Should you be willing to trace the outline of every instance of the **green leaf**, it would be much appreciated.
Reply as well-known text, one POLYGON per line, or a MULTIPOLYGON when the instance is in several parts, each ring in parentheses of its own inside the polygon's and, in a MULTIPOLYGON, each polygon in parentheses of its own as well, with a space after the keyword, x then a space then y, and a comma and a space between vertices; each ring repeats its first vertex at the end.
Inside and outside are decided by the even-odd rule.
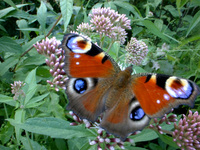
POLYGON ((22 52, 22 47, 11 38, 9 37, 4 36, 0 38, 0 50, 5 52, 9 52, 17 54, 22 52))
MULTIPOLYGON (((25 113, 24 109, 17 109, 15 112, 15 117, 14 115, 15 120, 13 120, 17 123, 22 124, 20 123, 24 122, 25 117, 25 113)), ((19 144, 19 142, 21 137, 21 133, 22 131, 20 127, 16 126, 15 127, 16 138, 19 144)))
POLYGON ((160 66, 166 66, 164 67, 160 67, 159 69, 162 73, 167 74, 173 74, 173 65, 166 60, 159 60, 158 62, 160 66))
POLYGON ((124 9, 129 11, 133 13, 137 18, 142 18, 142 16, 140 12, 137 8, 137 7, 129 3, 121 1, 113 1, 113 3, 120 7, 124 8, 124 9))
POLYGON ((158 146, 160 145, 154 143, 150 143, 149 145, 150 149, 155 150, 164 150, 160 147, 162 146, 158 146))
POLYGON ((47 149, 43 146, 42 146, 37 142, 27 138, 23 137, 21 139, 22 143, 26 150, 45 150, 47 149))
POLYGON ((5 26, 0 25, 0 29, 5 32, 7 32, 5 28, 3 27, 5 26))
POLYGON ((200 40, 200 35, 195 35, 197 36, 193 36, 189 38, 187 38, 181 42, 181 43, 177 49, 181 49, 181 47, 191 42, 195 41, 200 40))
MULTIPOLYGON (((30 41, 26 43, 22 46, 23 50, 24 51, 25 51, 32 47, 34 43, 35 45, 36 43, 37 42, 43 39, 44 39, 45 36, 43 35, 39 35, 41 36, 38 36, 34 38, 30 41)), ((34 49, 36 50, 35 47, 34 49)))
POLYGON ((44 103, 44 101, 40 102, 42 100, 50 94, 48 93, 46 93, 40 96, 35 97, 31 99, 30 100, 26 105, 25 107, 27 108, 31 108, 36 107, 44 103))
POLYGON ((89 145, 89 140, 86 138, 72 138, 74 139, 69 139, 67 143, 68 143, 69 150, 82 150, 80 149, 84 150, 89 149, 91 145, 89 145))
POLYGON ((180 16, 181 16, 181 11, 180 11, 183 6, 189 1, 187 0, 176 0, 176 4, 177 8, 178 11, 180 16))
POLYGON ((157 133, 153 130, 149 129, 143 129, 142 132, 133 136, 131 136, 135 143, 137 142, 141 142, 153 140, 157 138, 158 138, 158 137, 157 133))
POLYGON ((14 106, 16 105, 16 102, 13 98, 13 97, 8 96, 0 94, 0 103, 5 103, 9 105, 14 106))
POLYGON ((142 73, 146 73, 146 69, 145 71, 142 67, 138 66, 133 66, 133 70, 134 74, 142 73))
MULTIPOLYGON (((11 138, 14 133, 14 129, 13 126, 8 123, 6 125, 4 124, 5 125, 1 127, 0 138, 1 143, 4 144, 5 144, 10 141, 11 138)), ((2 150, 1 147, 0 148, 2 150)))
POLYGON ((24 19, 20 19, 22 20, 17 20, 16 22, 19 28, 23 33, 25 37, 25 39, 27 39, 28 40, 30 36, 29 37, 29 32, 28 31, 24 31, 20 29, 27 28, 28 26, 28 22, 24 19))
POLYGON ((57 145, 58 150, 66 150, 69 149, 67 148, 71 146, 68 146, 65 140, 64 139, 60 139, 56 138, 55 141, 56 147, 57 145))
POLYGON ((160 134, 158 133, 159 136, 162 141, 171 146, 175 148, 179 148, 175 142, 173 141, 173 137, 168 136, 164 134, 160 134))
POLYGON ((187 32, 186 37, 187 37, 194 28, 199 24, 200 20, 200 9, 194 16, 191 22, 187 32))
POLYGON ((166 10, 170 13, 172 13, 170 14, 174 17, 179 17, 179 12, 178 12, 176 8, 175 10, 175 7, 171 5, 167 5, 163 8, 166 10))
POLYGON ((20 19, 24 19, 28 20, 29 23, 31 23, 35 21, 36 21, 37 17, 36 19, 36 15, 33 15, 29 14, 28 10, 27 12, 20 9, 21 10, 15 11, 10 12, 8 17, 12 17, 20 19))
POLYGON ((169 43, 170 43, 170 42, 167 36, 164 35, 154 24, 153 22, 152 24, 152 22, 148 20, 144 20, 143 22, 142 20, 143 25, 152 33, 157 36, 166 41, 169 43))
POLYGON ((16 127, 20 127, 20 128, 33 133, 41 134, 49 136, 53 138, 62 138, 67 139, 83 137, 94 137, 94 136, 91 131, 87 129, 86 130, 84 126, 70 126, 70 122, 57 118, 50 117, 46 117, 44 118, 31 118, 26 120, 25 123, 19 123, 12 119, 8 119, 8 120, 12 125, 16 127))
POLYGON ((124 147, 129 150, 150 150, 145 148, 140 147, 128 146, 124 147))
POLYGON ((64 23, 64 32, 66 32, 68 24, 69 24, 71 17, 73 13, 73 0, 60 0, 60 7, 62 16, 64 23))
MULTIPOLYGON (((35 54, 37 55, 30 56, 25 59, 21 64, 17 66, 16 70, 18 70, 20 68, 31 65, 38 66, 44 64, 45 64, 45 59, 46 57, 45 56, 40 54, 35 54)), ((34 48, 33 51, 35 50, 34 48)))
POLYGON ((8 2, 8 4, 16 9, 17 9, 16 5, 14 4, 12 0, 4 0, 7 4, 8 2))
POLYGON ((2 146, 4 145, 0 145, 0 149, 3 150, 13 150, 13 148, 2 146))
POLYGON ((7 59, 2 63, 0 65, 0 69, 1 67, 0 72, 0 76, 2 76, 8 71, 10 70, 8 69, 12 67, 18 62, 19 56, 15 55, 17 56, 12 56, 7 59))
MULTIPOLYGON (((10 12, 16 9, 13 7, 10 7, 0 10, 0 18, 2 18, 10 12)), ((29 4, 19 4, 21 5, 16 5, 17 8, 20 8, 29 4)))
POLYGON ((37 11, 37 19, 40 24, 41 28, 41 30, 44 34, 45 32, 46 23, 47 15, 47 10, 46 6, 42 0, 41 3, 41 4, 37 11))
POLYGON ((26 88, 26 92, 24 89, 24 91, 26 95, 25 101, 24 103, 25 107, 26 105, 33 96, 35 93, 37 88, 36 77, 36 69, 35 69, 31 71, 27 76, 25 80, 26 84, 23 89, 26 88))

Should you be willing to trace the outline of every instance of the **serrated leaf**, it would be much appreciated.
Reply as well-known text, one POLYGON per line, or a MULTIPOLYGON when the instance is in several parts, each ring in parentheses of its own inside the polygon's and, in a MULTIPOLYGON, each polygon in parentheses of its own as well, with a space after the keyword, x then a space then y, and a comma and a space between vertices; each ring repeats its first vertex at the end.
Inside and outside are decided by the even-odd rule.
POLYGON ((46 25, 47 14, 47 10, 46 6, 42 0, 41 3, 41 4, 37 11, 37 19, 40 24, 41 28, 41 30, 44 34, 46 25))
POLYGON ((70 123, 67 121, 57 118, 50 117, 46 117, 44 118, 31 118, 26 120, 25 123, 18 123, 14 120, 12 119, 8 119, 8 120, 13 126, 18 127, 27 131, 34 133, 41 134, 49 136, 53 138, 60 138, 67 139, 83 137, 93 137, 94 135, 87 129, 86 129, 82 126, 70 126, 70 123))
POLYGON ((64 32, 66 32, 67 28, 68 25, 70 20, 73 13, 73 0, 60 0, 60 7, 62 16, 64 23, 64 32))
MULTIPOLYGON (((17 123, 22 124, 20 123, 24 122, 25 116, 25 110, 23 109, 17 109, 15 112, 15 117, 14 115, 15 120, 13 120, 17 123)), ((15 127, 16 138, 18 142, 19 143, 21 135, 22 129, 21 131, 20 127, 16 126, 15 127)))
POLYGON ((194 16, 188 29, 186 36, 186 38, 189 34, 197 25, 198 24, 200 23, 200 9, 194 16))
POLYGON ((18 54, 22 52, 22 47, 11 38, 9 37, 4 36, 0 38, 0 51, 9 52, 13 53, 18 54))
POLYGON ((28 89, 25 91, 26 96, 25 98, 24 105, 26 105, 33 96, 35 93, 37 88, 36 77, 36 69, 33 69, 27 76, 25 80, 25 81, 27 85, 26 85, 23 87, 28 89))
POLYGON ((35 97, 31 99, 30 100, 26 105, 25 107, 28 108, 32 108, 40 105, 44 103, 44 101, 40 102, 42 100, 49 95, 49 93, 45 93, 45 94, 35 97))

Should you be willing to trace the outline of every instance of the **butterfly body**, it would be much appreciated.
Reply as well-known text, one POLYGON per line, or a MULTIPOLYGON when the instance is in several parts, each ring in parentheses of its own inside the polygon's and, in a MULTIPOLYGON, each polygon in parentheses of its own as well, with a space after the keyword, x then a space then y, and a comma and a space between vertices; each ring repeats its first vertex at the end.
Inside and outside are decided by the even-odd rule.
POLYGON ((151 118, 157 117, 161 117, 173 108, 177 107, 181 104, 185 104, 191 106, 193 106, 195 98, 200 92, 199 88, 194 82, 173 76, 154 74, 140 74, 132 75, 132 66, 126 68, 122 72, 116 62, 105 52, 96 45, 80 35, 74 34, 67 34, 63 39, 61 47, 65 52, 65 70, 69 78, 66 84, 66 91, 69 101, 67 109, 74 111, 79 117, 88 119, 93 122, 97 119, 99 115, 103 113, 103 118, 100 125, 110 133, 117 135, 124 139, 131 133, 135 131, 140 130, 147 126, 151 118))

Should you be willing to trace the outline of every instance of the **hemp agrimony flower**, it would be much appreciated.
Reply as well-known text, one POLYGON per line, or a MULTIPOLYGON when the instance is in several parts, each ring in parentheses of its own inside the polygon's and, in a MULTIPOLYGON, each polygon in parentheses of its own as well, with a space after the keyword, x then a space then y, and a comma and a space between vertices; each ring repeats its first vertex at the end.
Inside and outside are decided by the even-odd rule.
POLYGON ((200 116, 197 111, 193 114, 191 110, 190 110, 188 115, 183 115, 183 119, 180 119, 179 123, 177 125, 175 122, 174 126, 175 130, 174 130, 172 135, 174 139, 174 140, 181 149, 182 150, 186 149, 189 150, 193 150, 200 149, 200 116))
POLYGON ((93 29, 92 25, 89 25, 89 23, 81 23, 81 24, 77 26, 77 31, 84 34, 89 36, 90 34, 93 30, 93 29))
POLYGON ((102 36, 105 35, 111 38, 116 41, 120 41, 121 44, 124 44, 127 33, 126 33, 125 29, 131 29, 130 22, 130 21, 126 16, 125 14, 119 14, 116 11, 109 8, 94 8, 96 9, 92 9, 92 13, 88 15, 92 18, 91 19, 90 22, 93 29, 94 30, 102 36))
POLYGON ((50 68, 50 72, 53 77, 54 77, 53 81, 47 80, 47 82, 52 86, 50 87, 55 87, 55 90, 58 91, 59 91, 59 89, 58 87, 65 89, 65 84, 67 80, 66 74, 63 68, 64 64, 64 58, 65 58, 64 54, 64 50, 63 50, 60 48, 57 47, 62 43, 60 41, 56 40, 56 38, 55 37, 51 38, 52 39, 47 38, 41 42, 39 43, 38 41, 34 46, 37 50, 39 54, 41 54, 45 55, 48 59, 46 59, 46 63, 50 68))
POLYGON ((137 39, 132 37, 130 41, 130 43, 129 41, 126 47, 127 55, 127 57, 126 58, 128 63, 131 64, 136 65, 140 65, 145 57, 146 57, 148 52, 148 48, 146 44, 142 41, 138 41, 137 39))
POLYGON ((22 91, 22 87, 26 84, 20 81, 14 81, 14 84, 11 84, 12 94, 14 94, 13 100, 14 99, 15 100, 19 100, 20 97, 25 97, 25 94, 23 90, 22 91))

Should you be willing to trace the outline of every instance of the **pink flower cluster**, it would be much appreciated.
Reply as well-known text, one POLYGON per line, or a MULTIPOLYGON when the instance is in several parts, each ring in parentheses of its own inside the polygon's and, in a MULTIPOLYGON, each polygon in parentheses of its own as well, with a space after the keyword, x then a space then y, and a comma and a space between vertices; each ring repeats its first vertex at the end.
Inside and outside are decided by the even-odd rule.
POLYGON ((176 117, 177 118, 178 117, 174 114, 172 114, 168 116, 166 113, 160 120, 158 118, 154 118, 153 121, 154 122, 150 124, 149 127, 151 129, 157 130, 160 134, 163 134, 163 130, 162 129, 161 124, 165 122, 166 124, 170 125, 172 123, 177 121, 176 117))
POLYGON ((14 99, 15 100, 19 100, 20 97, 25 97, 25 94, 23 90, 22 91, 22 87, 26 84, 20 81, 14 81, 14 84, 11 84, 12 94, 14 94, 13 100, 14 99))
POLYGON ((174 140, 181 149, 181 150, 185 150, 185 149, 189 150, 193 150, 200 149, 200 116, 197 111, 193 114, 190 110, 188 116, 183 115, 183 119, 180 119, 179 123, 178 124, 174 124, 175 129, 172 135, 173 135, 174 140))
POLYGON ((132 37, 130 41, 130 43, 129 41, 126 47, 127 55, 127 57, 126 58, 128 63, 131 64, 136 65, 140 65, 145 57, 146 57, 148 52, 148 48, 146 44, 142 41, 138 41, 137 39, 132 37))
POLYGON ((80 24, 77 28, 77 31, 79 32, 86 33, 84 34, 88 35, 89 30, 90 32, 95 30, 96 32, 100 34, 101 38, 104 34, 105 35, 111 38, 115 41, 120 41, 121 44, 124 44, 126 38, 127 32, 126 33, 125 29, 131 29, 130 22, 130 21, 126 16, 125 14, 120 14, 114 10, 113 10, 109 8, 94 8, 96 9, 92 9, 92 13, 88 15, 91 17, 90 23, 92 24, 84 23, 80 24))
POLYGON ((46 62, 46 63, 50 68, 50 72, 53 77, 54 77, 53 81, 47 80, 47 82, 52 86, 50 87, 55 87, 55 90, 58 91, 59 91, 59 87, 65 89, 65 84, 68 78, 67 77, 65 72, 63 68, 64 64, 64 58, 65 60, 64 54, 64 50, 63 50, 58 46, 62 43, 60 41, 56 40, 56 38, 55 37, 51 38, 52 39, 47 38, 41 42, 37 42, 34 46, 37 50, 39 54, 42 54, 46 56, 47 57, 46 62))

